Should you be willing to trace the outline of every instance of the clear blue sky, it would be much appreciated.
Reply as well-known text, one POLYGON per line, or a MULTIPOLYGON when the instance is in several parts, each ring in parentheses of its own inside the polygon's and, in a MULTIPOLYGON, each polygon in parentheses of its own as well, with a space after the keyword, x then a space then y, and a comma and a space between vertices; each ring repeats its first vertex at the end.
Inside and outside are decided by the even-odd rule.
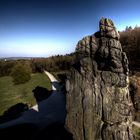
POLYGON ((75 50, 75 47, 78 40, 87 35, 93 34, 95 32, 99 30, 98 26, 99 18, 104 17, 111 18, 114 22, 119 31, 124 30, 126 26, 130 26, 134 27, 137 23, 138 27, 140 24, 140 0, 0 0, 0 57, 11 57, 15 56, 36 57, 47 57, 51 55, 71 53, 75 50))

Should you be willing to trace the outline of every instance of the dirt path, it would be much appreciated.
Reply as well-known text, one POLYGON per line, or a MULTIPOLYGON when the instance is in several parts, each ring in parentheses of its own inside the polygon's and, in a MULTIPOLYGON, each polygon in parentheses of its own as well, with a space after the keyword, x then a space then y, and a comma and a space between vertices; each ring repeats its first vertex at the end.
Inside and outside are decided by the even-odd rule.
POLYGON ((133 121, 132 124, 140 128, 140 122, 133 121))
POLYGON ((47 71, 44 71, 45 73, 49 78, 51 82, 58 82, 58 81, 52 74, 47 71))
POLYGON ((62 86, 60 85, 58 80, 50 73, 48 71, 44 71, 44 72, 49 78, 52 84, 52 90, 55 91, 61 91, 62 86))

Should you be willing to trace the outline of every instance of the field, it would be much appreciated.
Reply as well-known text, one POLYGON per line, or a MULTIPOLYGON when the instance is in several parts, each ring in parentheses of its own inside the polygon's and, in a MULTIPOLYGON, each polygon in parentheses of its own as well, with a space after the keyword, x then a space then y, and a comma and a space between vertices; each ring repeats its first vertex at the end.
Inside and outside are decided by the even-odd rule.
POLYGON ((5 111, 10 107, 18 103, 27 103, 27 104, 32 106, 32 105, 36 104, 35 98, 34 98, 32 90, 35 89, 36 86, 40 86, 49 89, 47 90, 51 90, 51 86, 50 82, 48 78, 45 74, 36 73, 31 75, 31 80, 28 82, 24 84, 16 85, 12 82, 12 77, 8 76, 0 77, 0 115, 2 115, 4 111, 5 111))

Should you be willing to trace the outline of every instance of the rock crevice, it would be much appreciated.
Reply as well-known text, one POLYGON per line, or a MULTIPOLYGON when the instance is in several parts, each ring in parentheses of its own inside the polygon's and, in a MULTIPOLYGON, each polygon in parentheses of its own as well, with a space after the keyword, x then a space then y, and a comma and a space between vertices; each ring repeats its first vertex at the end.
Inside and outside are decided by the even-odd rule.
POLYGON ((132 129, 132 124, 131 105, 132 105, 129 94, 128 85, 129 84, 128 75, 129 71, 128 66, 128 61, 126 55, 122 50, 121 45, 119 39, 119 35, 113 23, 110 19, 102 18, 99 24, 99 31, 94 34, 90 36, 85 37, 79 41, 76 47, 76 54, 77 60, 73 66, 71 70, 67 79, 66 85, 67 93, 66 97, 67 105, 66 103, 67 113, 66 122, 65 126, 73 135, 74 140, 133 140, 132 129))

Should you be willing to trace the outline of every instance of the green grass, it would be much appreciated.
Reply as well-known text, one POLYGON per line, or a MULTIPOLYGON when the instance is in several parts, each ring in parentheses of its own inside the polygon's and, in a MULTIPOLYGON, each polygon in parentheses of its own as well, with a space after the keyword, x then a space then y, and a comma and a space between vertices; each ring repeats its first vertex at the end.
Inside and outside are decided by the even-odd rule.
POLYGON ((140 128, 136 127, 138 126, 133 125, 132 129, 133 131, 133 133, 136 139, 137 140, 139 139, 140 140, 140 128))
POLYGON ((50 82, 48 78, 45 74, 36 73, 31 75, 31 80, 25 83, 26 84, 14 85, 14 84, 12 80, 12 77, 8 76, 0 77, 0 115, 10 107, 18 103, 23 102, 21 103, 26 103, 30 105, 32 105, 36 104, 35 98, 34 98, 32 90, 35 89, 36 86, 40 86, 49 89, 47 90, 51 90, 51 86, 50 82))

